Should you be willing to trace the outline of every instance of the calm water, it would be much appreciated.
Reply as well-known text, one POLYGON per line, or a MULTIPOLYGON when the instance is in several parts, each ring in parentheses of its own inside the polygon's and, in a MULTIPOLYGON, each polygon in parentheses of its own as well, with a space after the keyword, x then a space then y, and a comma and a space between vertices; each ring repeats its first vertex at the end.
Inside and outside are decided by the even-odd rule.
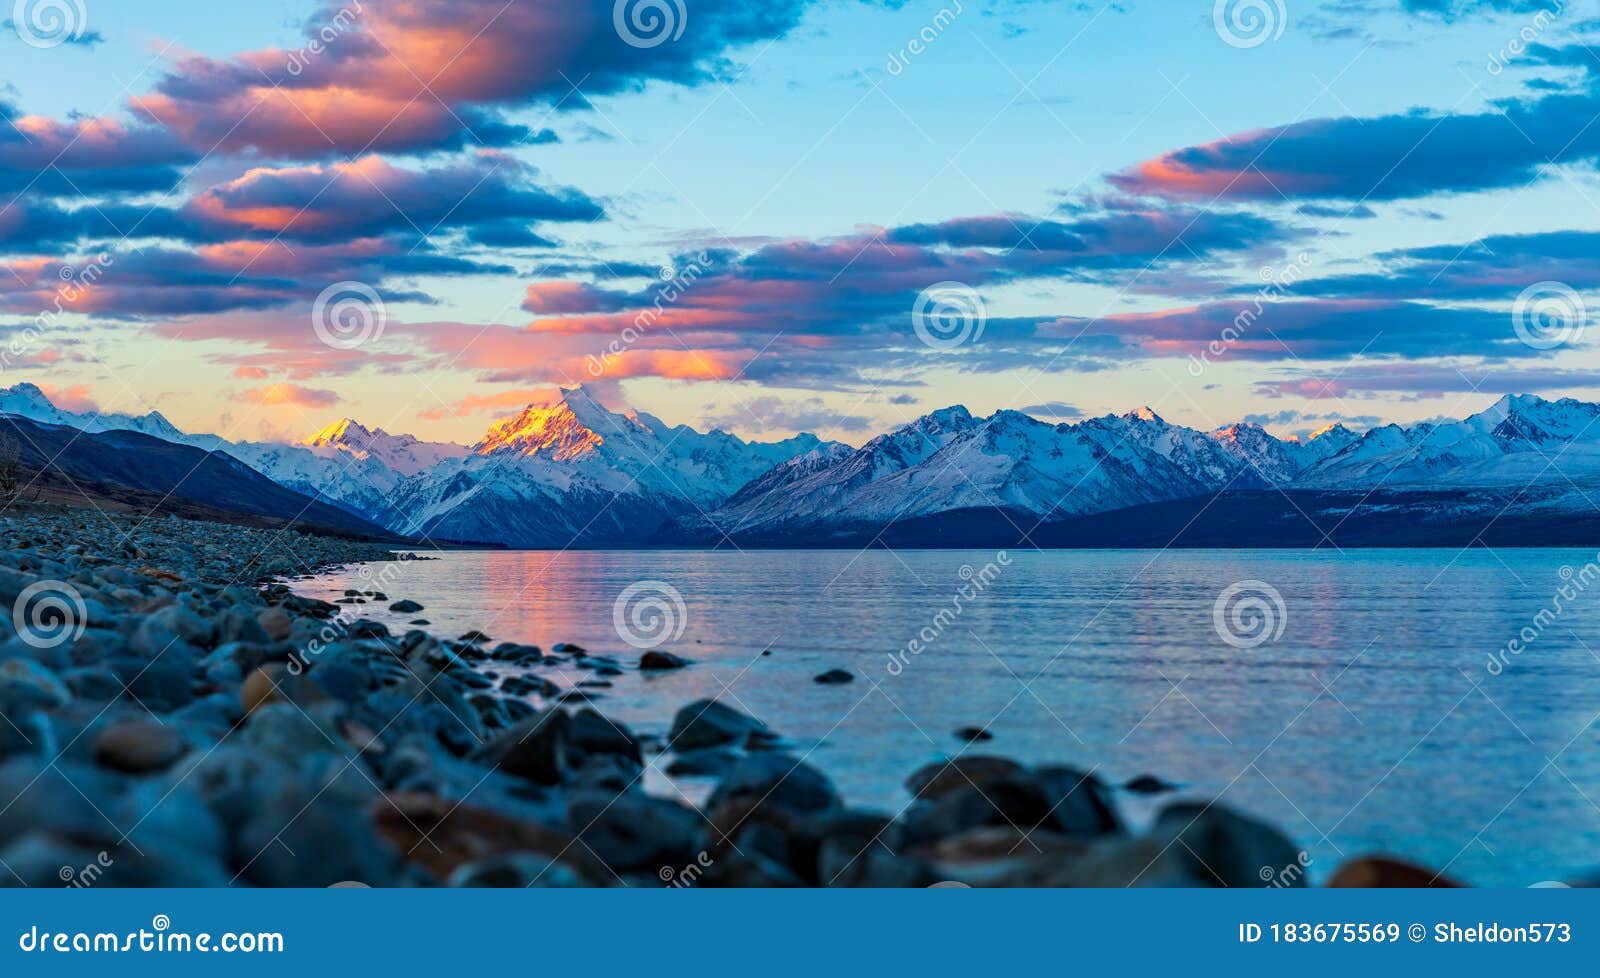
MULTIPOLYGON (((1541 625, 1533 618, 1551 605, 1563 573, 1595 558, 1589 551, 1480 551, 1015 553, 988 586, 953 615, 955 590, 997 557, 991 552, 583 552, 461 552, 438 559, 339 572, 299 584, 301 592, 327 598, 380 581, 390 597, 421 601, 435 633, 450 636, 478 627, 495 637, 544 645, 572 641, 632 664, 638 652, 618 638, 613 605, 635 581, 665 582, 683 596, 682 636, 661 645, 696 661, 689 669, 648 679, 629 671, 599 703, 606 713, 663 734, 677 705, 718 694, 782 732, 833 777, 851 801, 896 810, 907 801, 901 782, 918 765, 962 749, 954 728, 987 723, 996 740, 970 749, 1095 768, 1115 783, 1146 771, 1275 821, 1309 851, 1324 876, 1342 856, 1379 850, 1406 855, 1479 885, 1527 885, 1600 865, 1600 618, 1600 581, 1541 625), (1282 597, 1282 616, 1268 604, 1266 642, 1246 649, 1222 641, 1212 614, 1220 592, 1246 579, 1269 583, 1282 597), (1539 634, 1498 676, 1485 666, 1524 627, 1539 634), (838 666, 858 675, 846 686, 815 685, 813 675, 838 666), (920 654, 891 659, 926 628, 932 637, 920 654)), ((397 627, 409 618, 377 605, 359 611, 397 627)), ((591 675, 544 671, 565 687, 591 675)), ((634 605, 658 592, 653 585, 635 590, 634 605)))

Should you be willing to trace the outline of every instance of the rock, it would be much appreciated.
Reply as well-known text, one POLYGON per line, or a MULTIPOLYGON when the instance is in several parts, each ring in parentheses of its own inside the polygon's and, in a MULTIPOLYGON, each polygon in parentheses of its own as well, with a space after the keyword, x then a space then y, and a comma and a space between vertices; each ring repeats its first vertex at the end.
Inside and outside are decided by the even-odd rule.
POLYGON ((636 870, 654 874, 665 868, 677 868, 692 862, 703 849, 705 820, 699 813, 676 802, 635 793, 618 795, 588 791, 572 793, 569 801, 566 828, 597 857, 619 874, 636 870))
POLYGON ((496 646, 489 655, 496 660, 531 664, 540 662, 543 657, 542 651, 538 646, 504 642, 496 646))
POLYGON ((963 755, 948 761, 931 763, 921 768, 907 780, 906 787, 915 798, 937 798, 951 790, 974 784, 981 785, 987 781, 1014 776, 1023 771, 1023 766, 1009 759, 984 755, 963 755))
POLYGON ((494 885, 486 882, 455 884, 456 874, 469 866, 515 856, 520 860, 531 856, 553 861, 588 886, 613 886, 616 877, 566 831, 509 817, 475 805, 420 792, 392 792, 373 806, 371 816, 376 831, 408 859, 426 869, 435 879, 452 881, 452 885, 494 885))
POLYGON ((764 753, 743 757, 729 769, 706 802, 706 809, 714 810, 725 804, 736 802, 747 802, 776 806, 798 812, 821 812, 837 806, 840 801, 831 781, 816 769, 786 754, 764 753))
POLYGON ((642 755, 638 741, 626 726, 605 717, 593 709, 584 708, 577 711, 572 718, 571 738, 574 745, 585 753, 594 754, 615 754, 628 758, 636 764, 642 764, 642 755))
POLYGON ((992 740, 993 736, 987 729, 970 726, 965 726, 955 730, 953 735, 965 742, 986 742, 992 740))
POLYGON ((1125 790, 1138 794, 1150 795, 1170 792, 1176 790, 1175 786, 1149 774, 1143 774, 1130 779, 1122 785, 1125 790))
POLYGON ((1122 832, 1123 825, 1110 792, 1095 774, 1065 767, 1047 766, 1033 770, 1033 779, 1040 785, 1052 807, 1052 815, 1048 824, 1068 837, 1091 838, 1122 832))
POLYGON ((698 750, 679 753, 668 764, 665 770, 669 775, 690 777, 701 776, 720 776, 726 773, 742 756, 727 748, 703 748, 698 750))
POLYGON ((1369 856, 1350 859, 1341 864, 1328 880, 1326 886, 1330 888, 1398 888, 1415 889, 1438 888, 1461 888, 1461 884, 1437 872, 1406 861, 1380 856, 1369 856))
POLYGON ((1218 804, 1176 803, 1162 810, 1149 834, 1151 839, 1163 845, 1169 859, 1179 862, 1185 875, 1208 886, 1260 887, 1281 879, 1281 885, 1298 888, 1306 885, 1305 875, 1285 872, 1291 866, 1303 866, 1303 852, 1278 830, 1262 822, 1246 817, 1218 804))
POLYGON ((587 650, 583 647, 579 645, 568 643, 557 643, 552 647, 552 651, 558 654, 565 655, 583 656, 587 654, 587 650))
POLYGON ((1092 776, 1067 768, 1044 768, 1033 771, 1019 768, 1006 774, 992 769, 980 780, 944 785, 935 793, 922 792, 919 802, 907 810, 903 820, 909 843, 926 844, 980 828, 991 827, 1024 830, 1044 829, 1069 837, 1093 838, 1118 832, 1122 824, 1109 803, 1104 786, 1092 776))
POLYGON ((249 714, 259 707, 268 703, 281 701, 283 697, 279 690, 279 683, 287 674, 287 668, 281 664, 274 664, 256 670, 244 680, 240 688, 240 705, 245 714, 249 714))
POLYGON ((160 713, 170 712, 186 705, 194 700, 193 668, 189 665, 161 660, 146 662, 133 659, 117 658, 107 660, 106 665, 113 670, 127 687, 126 693, 146 709, 160 713))
POLYGON ((559 696, 562 692, 561 687, 543 677, 531 675, 510 676, 502 682, 502 690, 510 696, 524 696, 536 694, 548 699, 559 696))
POLYGON ((0 663, 0 710, 24 709, 30 707, 57 708, 72 702, 73 696, 70 687, 54 673, 43 665, 30 659, 14 658, 0 663))
MULTIPOLYGON (((343 881, 359 881, 374 887, 392 886, 404 879, 402 854, 382 835, 373 831, 369 810, 380 796, 357 772, 347 770, 326 784, 298 783, 289 791, 269 797, 261 808, 251 814, 239 832, 234 855, 244 879, 261 887, 324 888, 343 881)), ((285 708, 273 706, 252 716, 250 727, 258 723, 263 712, 285 708)))
POLYGON ((550 709, 523 720, 477 752, 475 758, 481 762, 493 765, 508 774, 545 786, 559 785, 567 772, 569 743, 572 737, 572 720, 567 712, 557 709, 550 709))
POLYGON ((664 671, 680 669, 686 667, 690 661, 668 652, 656 651, 647 651, 641 655, 638 665, 639 669, 645 671, 664 671))
POLYGON ((393 603, 389 607, 389 611, 400 614, 414 614, 424 610, 424 606, 415 601, 407 599, 403 599, 393 603))
POLYGON ((187 751, 188 746, 181 734, 172 727, 146 720, 137 719, 118 722, 106 728, 95 738, 93 749, 96 762, 104 767, 130 774, 143 774, 167 769, 187 751))
POLYGON ((470 630, 459 637, 458 641, 475 644, 487 642, 491 640, 490 636, 483 632, 478 630, 470 630))
POLYGON ((813 677, 815 683, 828 685, 851 683, 855 677, 852 673, 842 669, 833 669, 813 677))
POLYGON ((448 878, 446 885, 455 888, 502 888, 515 889, 538 888, 575 888, 592 886, 576 870, 547 856, 534 853, 511 852, 492 856, 485 859, 459 866, 448 878))
POLYGON ((669 743, 672 748, 683 751, 740 742, 752 736, 762 739, 775 737, 765 724, 717 701, 702 699, 694 702, 680 709, 675 716, 669 734, 669 743))
POLYGON ((273 606, 258 611, 256 617, 257 623, 270 641, 284 641, 289 638, 292 630, 292 620, 287 612, 281 607, 273 606))

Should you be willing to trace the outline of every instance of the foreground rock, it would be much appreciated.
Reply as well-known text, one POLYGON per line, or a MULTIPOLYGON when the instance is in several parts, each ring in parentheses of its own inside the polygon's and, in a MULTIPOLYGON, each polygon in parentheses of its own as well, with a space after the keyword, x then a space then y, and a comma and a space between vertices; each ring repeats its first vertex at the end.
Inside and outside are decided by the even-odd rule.
MULTIPOLYGON (((1305 855, 1274 828, 1220 806, 1181 800, 1159 811, 1147 832, 1133 833, 1117 810, 1116 793, 1093 772, 963 752, 911 774, 902 812, 852 808, 825 773, 763 722, 717 699, 682 707, 666 731, 636 732, 588 704, 597 689, 641 680, 601 651, 560 643, 549 653, 470 630, 454 640, 358 618, 368 601, 410 615, 420 603, 354 588, 337 605, 297 595, 281 579, 394 556, 379 546, 297 533, 69 511, 0 516, 0 818, 0 881, 52 887, 75 878, 103 886, 616 886, 927 886, 949 882, 995 886, 1304 886, 1305 855), (706 780, 699 807, 661 781, 659 771, 706 780)), ((1337 885, 1416 885, 1434 874, 1391 859, 1352 861, 1333 877, 1337 885)), ((684 658, 650 651, 637 662, 644 673, 683 668, 684 658)), ((1153 777, 1128 783, 1132 792, 1167 790, 1153 777)), ((855 678, 837 669, 816 678, 825 685, 855 678)), ((986 739, 981 727, 957 731, 969 743, 986 739)))

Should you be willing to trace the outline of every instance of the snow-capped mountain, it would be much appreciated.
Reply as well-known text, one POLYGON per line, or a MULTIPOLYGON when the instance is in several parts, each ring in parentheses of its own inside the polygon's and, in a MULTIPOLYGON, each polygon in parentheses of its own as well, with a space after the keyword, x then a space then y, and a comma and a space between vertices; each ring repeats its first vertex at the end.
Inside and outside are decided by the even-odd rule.
POLYGON ((1312 466, 1295 481, 1300 486, 1329 489, 1409 486, 1456 487, 1524 486, 1541 482, 1595 483, 1600 477, 1600 405, 1569 399, 1550 401, 1533 395, 1505 396, 1488 409, 1461 421, 1425 422, 1406 427, 1391 425, 1373 429, 1340 451, 1312 466))
POLYGON ((795 456, 830 448, 814 436, 805 435, 775 443, 751 443, 719 430, 703 434, 685 426, 670 427, 646 413, 612 413, 582 387, 563 391, 553 405, 532 407, 491 427, 469 454, 438 464, 401 486, 395 503, 407 516, 395 529, 442 538, 490 541, 525 547, 620 544, 645 540, 662 524, 681 514, 715 507, 752 479, 795 456))
POLYGON ((855 450, 807 454, 774 469, 739 492, 717 511, 681 519, 670 534, 675 537, 746 536, 771 539, 815 531, 849 530, 967 510, 1005 510, 1030 524, 1231 489, 1256 489, 1289 484, 1305 467, 1345 447, 1356 436, 1336 425, 1304 443, 1278 440, 1258 426, 1239 424, 1208 433, 1166 422, 1150 408, 1068 424, 1050 424, 1010 410, 979 420, 960 407, 933 413, 855 450))
POLYGON ((58 408, 38 386, 24 382, 8 388, 0 388, 0 414, 10 414, 49 424, 61 425, 92 433, 116 430, 129 430, 159 438, 166 441, 212 450, 225 443, 215 435, 193 435, 181 431, 156 410, 139 416, 125 414, 93 412, 77 413, 58 408))
POLYGON ((344 456, 359 460, 374 459, 387 468, 407 477, 415 475, 447 459, 463 457, 468 451, 467 447, 451 443, 422 441, 409 434, 392 435, 381 429, 370 429, 352 419, 345 418, 294 444, 324 458, 337 458, 344 456))
POLYGON ((1600 404, 1513 396, 1463 420, 1383 426, 1359 435, 1334 424, 1303 440, 1277 438, 1258 425, 1241 423, 1206 432, 1170 423, 1150 409, 1056 425, 1010 410, 979 419, 961 405, 938 410, 855 448, 805 435, 773 443, 747 442, 729 433, 670 426, 647 413, 610 411, 583 387, 565 391, 493 424, 474 446, 424 441, 343 419, 295 443, 237 442, 182 432, 159 414, 76 413, 59 408, 34 384, 0 389, 0 412, 92 432, 127 429, 188 446, 228 453, 274 482, 399 533, 527 547, 635 545, 662 541, 716 543, 726 536, 786 542, 854 538, 899 523, 984 510, 1021 527, 1225 492, 1271 489, 1333 492, 1518 489, 1519 506, 1548 513, 1587 504, 1586 486, 1600 492, 1600 404))

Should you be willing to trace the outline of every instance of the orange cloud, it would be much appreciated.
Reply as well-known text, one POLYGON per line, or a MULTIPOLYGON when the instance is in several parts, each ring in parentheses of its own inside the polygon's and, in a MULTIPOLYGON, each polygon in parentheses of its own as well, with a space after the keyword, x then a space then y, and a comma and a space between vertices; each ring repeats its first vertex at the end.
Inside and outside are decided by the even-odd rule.
POLYGON ((338 403, 340 399, 336 392, 311 388, 289 383, 277 383, 243 392, 242 397, 245 401, 265 406, 290 405, 309 408, 326 408, 338 403))

